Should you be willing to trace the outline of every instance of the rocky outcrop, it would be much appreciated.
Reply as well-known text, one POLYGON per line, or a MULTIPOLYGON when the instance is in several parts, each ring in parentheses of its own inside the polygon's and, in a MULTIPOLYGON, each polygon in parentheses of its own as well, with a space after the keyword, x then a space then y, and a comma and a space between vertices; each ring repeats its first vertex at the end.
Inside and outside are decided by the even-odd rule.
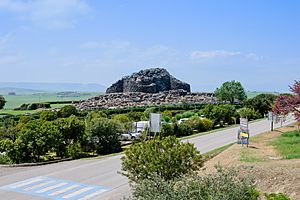
POLYGON ((123 93, 132 92, 153 93, 158 93, 163 91, 176 90, 181 89, 190 92, 190 85, 177 79, 171 75, 166 69, 160 68, 152 68, 150 69, 142 70, 129 76, 123 78, 110 86, 106 91, 106 93, 123 93))
POLYGON ((105 109, 120 108, 133 107, 154 106, 165 105, 196 104, 200 104, 217 103, 213 93, 190 93, 182 89, 178 90, 172 90, 156 93, 143 93, 139 92, 121 93, 112 93, 106 94, 92 98, 87 100, 81 101, 75 105, 77 109, 82 110, 92 110, 105 109))

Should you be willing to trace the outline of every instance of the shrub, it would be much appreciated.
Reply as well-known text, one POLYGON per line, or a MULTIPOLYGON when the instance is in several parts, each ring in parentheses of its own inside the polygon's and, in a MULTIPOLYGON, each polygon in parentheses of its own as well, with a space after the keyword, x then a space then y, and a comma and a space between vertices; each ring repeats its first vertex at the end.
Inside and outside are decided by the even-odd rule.
POLYGON ((80 158, 82 156, 83 152, 81 146, 79 142, 74 143, 70 144, 69 144, 66 149, 66 154, 67 156, 75 159, 76 158, 80 158))
POLYGON ((180 123, 182 124, 174 124, 174 134, 179 137, 192 135, 193 134, 193 130, 191 126, 185 123, 180 123))
POLYGON ((72 105, 67 105, 65 106, 64 106, 59 110, 58 115, 61 117, 66 118, 71 116, 72 115, 77 115, 77 113, 78 113, 76 108, 72 105))
POLYGON ((210 120, 206 118, 202 119, 202 120, 205 131, 211 130, 213 126, 213 122, 210 120))
POLYGON ((197 116, 195 116, 191 117, 189 120, 188 119, 185 123, 189 125, 194 130, 198 130, 196 131, 201 132, 205 131, 204 125, 201 119, 197 116))
POLYGON ((178 120, 182 119, 183 117, 183 115, 181 114, 176 114, 175 118, 178 120))
POLYGON ((54 112, 49 110, 45 110, 47 111, 42 111, 40 114, 40 119, 43 120, 48 121, 52 121, 56 119, 57 119, 57 113, 54 112))
POLYGON ((183 118, 189 118, 195 115, 195 113, 190 111, 187 111, 182 114, 183 118))
POLYGON ((142 179, 137 182, 137 184, 133 185, 133 200, 168 200, 166 199, 175 200, 189 200, 187 199, 199 200, 258 200, 259 194, 254 185, 254 180, 248 176, 240 176, 236 170, 232 169, 225 169, 218 167, 217 173, 211 174, 207 174, 200 176, 196 174, 184 176, 173 180, 165 180, 158 176, 155 176, 151 179, 142 179))
POLYGON ((145 141, 132 145, 129 149, 125 151, 125 155, 122 159, 122 166, 123 174, 129 178, 130 180, 135 182, 139 180, 148 179, 153 179, 156 175, 165 180, 170 180, 183 175, 199 169, 203 164, 203 160, 201 155, 199 151, 197 151, 193 144, 187 143, 182 143, 174 137, 168 137, 164 139, 158 138, 153 140, 145 141))
POLYGON ((121 151, 121 144, 119 140, 120 136, 120 132, 119 132, 121 128, 119 123, 117 121, 105 118, 94 118, 88 124, 87 131, 89 139, 89 141, 93 147, 97 152, 97 153, 104 154, 113 153, 121 151))
POLYGON ((174 135, 174 129, 172 124, 168 124, 164 123, 165 124, 162 124, 161 136, 165 137, 174 135))

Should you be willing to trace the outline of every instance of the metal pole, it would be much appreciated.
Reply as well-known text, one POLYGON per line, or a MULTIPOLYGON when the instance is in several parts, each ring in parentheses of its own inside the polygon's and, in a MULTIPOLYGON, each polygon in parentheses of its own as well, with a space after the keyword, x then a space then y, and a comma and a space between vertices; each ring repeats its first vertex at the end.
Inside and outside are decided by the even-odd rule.
POLYGON ((271 124, 271 131, 273 131, 273 128, 274 124, 272 119, 271 124))

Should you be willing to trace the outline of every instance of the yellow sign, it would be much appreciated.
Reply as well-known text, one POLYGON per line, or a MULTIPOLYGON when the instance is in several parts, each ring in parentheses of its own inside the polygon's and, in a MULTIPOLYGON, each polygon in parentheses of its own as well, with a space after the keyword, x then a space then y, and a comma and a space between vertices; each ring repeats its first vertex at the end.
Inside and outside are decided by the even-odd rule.
POLYGON ((248 138, 249 136, 247 133, 243 132, 241 132, 240 135, 241 136, 245 138, 248 138))

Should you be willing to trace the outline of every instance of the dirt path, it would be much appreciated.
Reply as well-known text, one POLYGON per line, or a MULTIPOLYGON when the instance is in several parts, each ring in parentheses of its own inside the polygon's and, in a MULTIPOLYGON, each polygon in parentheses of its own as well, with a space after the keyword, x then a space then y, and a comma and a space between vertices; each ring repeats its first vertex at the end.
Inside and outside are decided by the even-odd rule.
POLYGON ((281 133, 287 131, 294 130, 294 127, 289 127, 287 128, 282 128, 278 130, 259 135, 250 140, 250 144, 249 148, 243 147, 240 145, 235 144, 218 155, 205 163, 205 169, 209 172, 213 171, 216 164, 219 164, 225 167, 240 166, 250 166, 244 173, 249 173, 255 176, 258 189, 263 192, 267 192, 284 193, 293 199, 300 200, 300 159, 284 160, 282 159, 270 143, 273 138, 280 136, 281 133))

